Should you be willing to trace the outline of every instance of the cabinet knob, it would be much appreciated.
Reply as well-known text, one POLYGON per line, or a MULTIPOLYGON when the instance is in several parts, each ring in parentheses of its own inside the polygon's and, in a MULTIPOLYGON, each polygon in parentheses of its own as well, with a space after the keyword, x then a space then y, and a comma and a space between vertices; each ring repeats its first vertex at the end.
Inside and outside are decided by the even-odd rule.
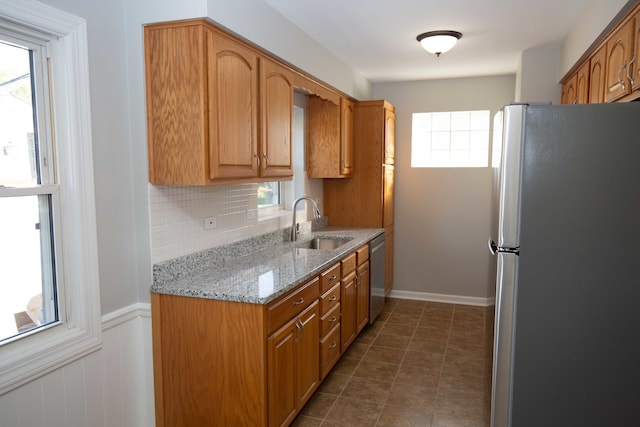
POLYGON ((336 294, 335 296, 334 294, 330 299, 329 297, 329 301, 332 302, 336 300, 337 298, 336 294))
POLYGON ((333 316, 333 318, 329 320, 329 323, 335 323, 337 321, 337 317, 335 316, 333 316))
POLYGON ((337 344, 335 340, 334 342, 327 348, 332 349, 336 348, 337 344))

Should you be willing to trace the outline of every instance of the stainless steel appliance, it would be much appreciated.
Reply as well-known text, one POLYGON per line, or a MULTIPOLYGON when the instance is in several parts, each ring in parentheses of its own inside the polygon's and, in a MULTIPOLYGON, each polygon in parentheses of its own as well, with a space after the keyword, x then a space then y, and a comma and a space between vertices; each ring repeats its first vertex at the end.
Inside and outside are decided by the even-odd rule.
POLYGON ((489 242, 497 255, 497 277, 491 426, 495 427, 562 426, 640 426, 640 103, 556 106, 513 105, 504 108, 503 148, 500 185, 499 232, 497 243, 489 242))
POLYGON ((370 255, 370 299, 369 324, 373 323, 382 310, 384 305, 385 297, 384 289, 385 281, 385 246, 386 248, 385 233, 375 238, 369 243, 370 255))

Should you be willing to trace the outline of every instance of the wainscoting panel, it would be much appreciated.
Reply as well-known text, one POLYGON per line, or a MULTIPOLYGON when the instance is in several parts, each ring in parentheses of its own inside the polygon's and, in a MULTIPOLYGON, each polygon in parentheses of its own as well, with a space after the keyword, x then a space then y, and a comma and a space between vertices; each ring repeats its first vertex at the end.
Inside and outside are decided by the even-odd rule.
POLYGON ((146 427, 153 427, 154 422, 150 311, 148 304, 136 304, 103 316, 103 345, 101 349, 25 385, 0 396, 0 426, 5 427, 146 427))

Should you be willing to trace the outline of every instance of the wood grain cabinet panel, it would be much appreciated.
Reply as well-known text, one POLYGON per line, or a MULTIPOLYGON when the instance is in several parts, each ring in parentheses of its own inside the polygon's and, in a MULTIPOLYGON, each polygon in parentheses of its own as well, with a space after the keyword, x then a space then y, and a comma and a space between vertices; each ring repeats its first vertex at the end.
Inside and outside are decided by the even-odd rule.
POLYGON ((590 67, 590 62, 586 61, 579 69, 576 74, 576 98, 577 104, 585 104, 589 102, 589 89, 590 67))
POLYGON ((605 86, 605 102, 611 102, 631 93, 631 83, 627 75, 629 64, 632 58, 634 49, 633 42, 635 20, 630 20, 611 35, 606 44, 606 60, 605 65, 606 69, 605 86))
POLYGON ((634 22, 634 48, 632 60, 629 66, 629 75, 631 78, 631 85, 633 91, 640 89, 640 11, 635 13, 633 20, 634 22))
POLYGON ((356 333, 360 333, 369 322, 370 287, 370 264, 368 260, 365 260, 357 266, 356 288, 356 327, 357 325, 356 333))
POLYGON ((262 124, 260 173, 262 177, 293 177, 292 133, 293 129, 293 113, 294 75, 289 69, 263 56, 260 61, 261 83, 261 106, 262 124))
POLYGON ((591 58, 589 62, 590 67, 589 88, 588 95, 589 93, 589 103, 603 103, 604 101, 605 72, 606 50, 606 44, 598 49, 591 58))
POLYGON ((253 51, 240 45, 228 38, 209 31, 210 45, 207 57, 209 61, 208 68, 210 75, 208 82, 211 91, 209 95, 210 143, 209 158, 211 179, 249 178, 258 177, 258 141, 257 137, 258 121, 258 55, 253 51))
POLYGON ((577 103, 576 87, 577 85, 577 74, 574 74, 568 81, 563 84, 562 89, 562 98, 561 100, 562 104, 573 104, 577 103))
POLYGON ((357 305, 356 272, 352 271, 352 272, 343 277, 341 285, 341 353, 344 353, 349 346, 355 339, 357 335, 356 314, 357 305))

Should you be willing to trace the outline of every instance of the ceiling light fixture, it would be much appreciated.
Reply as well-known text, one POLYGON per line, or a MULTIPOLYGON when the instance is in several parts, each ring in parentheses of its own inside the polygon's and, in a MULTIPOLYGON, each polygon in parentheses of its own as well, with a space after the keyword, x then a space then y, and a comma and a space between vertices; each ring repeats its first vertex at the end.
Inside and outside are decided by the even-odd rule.
POLYGON ((437 58, 443 53, 447 52, 453 48, 458 40, 462 37, 462 33, 456 31, 446 30, 441 30, 437 31, 433 31, 422 33, 416 37, 417 40, 427 52, 433 53, 437 58))

